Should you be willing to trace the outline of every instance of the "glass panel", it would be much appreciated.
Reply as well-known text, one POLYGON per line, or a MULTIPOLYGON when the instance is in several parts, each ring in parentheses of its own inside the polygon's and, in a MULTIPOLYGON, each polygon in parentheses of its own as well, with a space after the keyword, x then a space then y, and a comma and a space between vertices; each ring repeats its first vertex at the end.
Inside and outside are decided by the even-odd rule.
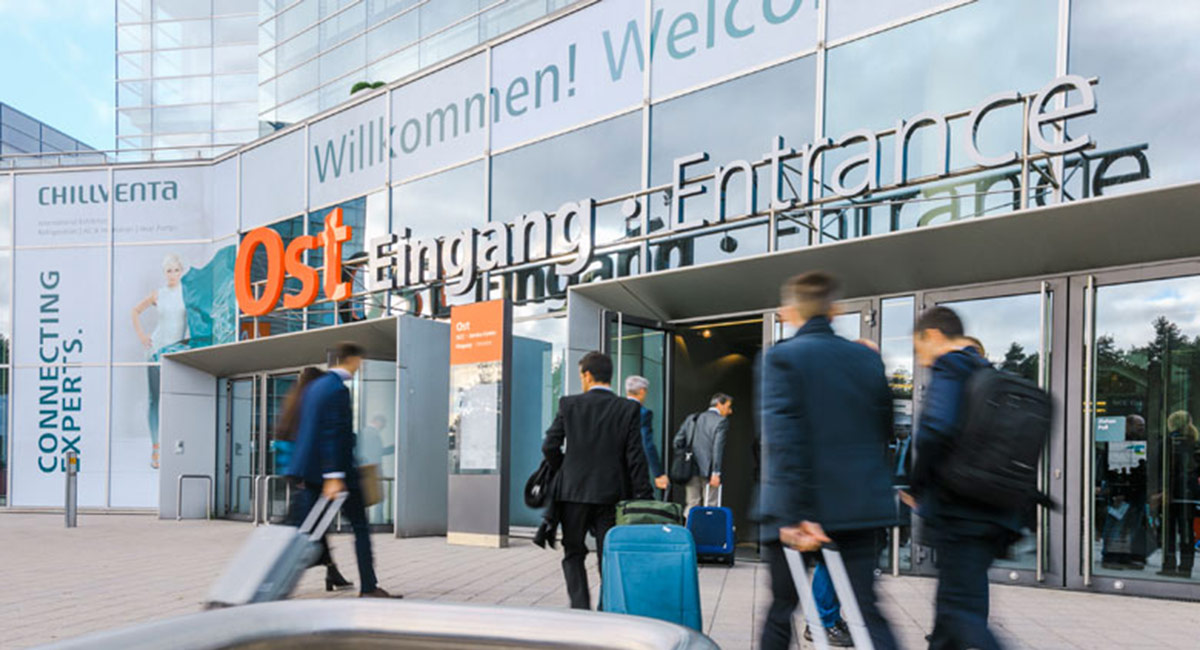
MULTIPOLYGON (((989 298, 941 304, 956 311, 962 320, 966 334, 979 340, 989 361, 998 369, 1016 374, 1039 384, 1039 365, 1041 353, 1042 299, 1039 293, 1014 296, 989 298)), ((1024 518, 1021 539, 1009 547, 1008 556, 997 560, 996 567, 1034 570, 1036 563, 1036 546, 1037 506, 1030 506, 1024 518)))
MULTIPOLYGON (((242 74, 240 75, 231 75, 217 76, 213 78, 214 88, 213 102, 228 102, 254 100, 258 89, 255 74, 242 74)), ((257 105, 252 103, 251 114, 257 113, 257 105)))
MULTIPOLYGON (((265 419, 265 427, 266 475, 283 475, 287 470, 286 464, 290 459, 291 450, 287 440, 279 440, 277 428, 279 419, 282 415, 286 397, 298 380, 298 374, 290 373, 281 375, 271 375, 266 378, 265 419)), ((271 480, 267 496, 266 512, 262 515, 274 522, 282 522, 286 517, 289 497, 287 481, 279 480, 271 480)), ((260 484, 260 488, 265 488, 264 484, 260 484)))
MULTIPOLYGON (((429 66, 451 57, 472 47, 479 43, 479 18, 472 18, 431 36, 422 24, 422 40, 419 46, 421 67, 429 66)), ((423 5, 422 9, 433 5, 423 5)))
POLYGON ((205 132, 210 131, 212 127, 212 108, 208 105, 192 105, 175 107, 157 108, 153 110, 154 118, 154 131, 159 132, 173 132, 182 133, 205 132))
MULTIPOLYGON (((908 485, 912 459, 913 407, 913 373, 915 365, 913 346, 913 332, 915 299, 910 296, 881 300, 881 325, 880 348, 893 396, 894 415, 893 419, 894 437, 890 446, 894 465, 894 482, 902 488, 908 485)), ((900 544, 899 563, 901 569, 911 569, 913 549, 910 525, 903 525, 900 531, 900 544)), ((889 531, 887 549, 882 555, 881 569, 890 569, 891 530, 889 531)), ((910 520, 912 510, 897 501, 902 523, 910 520)))
MULTIPOLYGON (((715 167, 741 159, 752 162, 762 159, 765 153, 773 150, 778 135, 797 145, 810 141, 814 122, 815 57, 807 57, 654 106, 652 110, 650 168, 652 185, 671 183, 675 159, 698 152, 709 153, 709 161, 688 167, 684 173, 686 177, 712 173, 715 167)), ((730 234, 683 240, 661 247, 656 255, 656 269, 668 265, 689 265, 767 252, 768 227, 764 224, 734 231, 730 234), (673 248, 679 250, 678 258, 669 253, 673 248)), ((756 170, 758 192, 756 197, 747 197, 747 180, 744 173, 735 173, 729 179, 725 196, 726 216, 730 218, 748 214, 748 199, 753 199, 759 211, 769 204, 769 174, 765 168, 756 170)), ((688 220, 711 219, 716 214, 714 185, 708 180, 703 195, 683 201, 682 208, 688 220)), ((667 227, 672 203, 664 193, 652 196, 648 206, 653 216, 651 231, 667 227)))
MULTIPOLYGON (((402 16, 399 16, 383 24, 375 26, 367 35, 367 58, 373 60, 379 58, 414 42, 418 39, 419 31, 417 16, 417 12, 410 12, 402 16)), ((392 81, 400 77, 396 76, 386 78, 376 76, 379 80, 392 81)), ((416 50, 412 52, 415 59, 416 50)))
POLYGON ((248 72, 252 73, 255 71, 257 46, 253 45, 237 45, 213 48, 213 73, 248 72))
MULTIPOLYGON (((321 55, 320 62, 320 79, 322 84, 338 78, 364 66, 366 62, 365 37, 361 36, 349 42, 321 55)), ((344 86, 344 92, 343 97, 349 97, 349 88, 352 84, 352 79, 340 80, 339 85, 344 86)))
MULTIPOLYGON (((282 103, 289 100, 314 89, 317 85, 318 61, 314 60, 280 76, 276 81, 277 95, 282 103)), ((300 118, 307 117, 312 113, 300 116, 300 118)))
POLYGON ((840 0, 829 4, 827 40, 833 41, 864 32, 913 15, 937 6, 946 4, 944 0, 892 0, 881 3, 876 0, 840 0))
POLYGON ((211 2, 204 1, 198 2, 194 0, 154 0, 154 20, 164 20, 194 18, 203 18, 209 16, 211 11, 211 2))
POLYGON ((835 334, 841 337, 852 341, 856 341, 862 338, 861 333, 862 315, 857 312, 836 315, 833 319, 832 326, 835 334))
MULTIPOLYGON (((1010 90, 1034 92, 1052 79, 1057 46, 1057 5, 1036 0, 984 0, 829 50, 826 89, 826 135, 836 140, 854 129, 882 130, 928 110, 939 115, 972 107, 993 93, 1010 90)), ((874 195, 871 200, 891 199, 896 203, 856 210, 852 224, 836 213, 822 223, 822 238, 832 240, 909 228, 1017 209, 1020 199, 1017 167, 993 169, 979 175, 874 195)), ((995 110, 979 130, 979 148, 985 152, 1021 151, 1022 119, 1020 105, 995 110)), ((935 173, 945 144, 931 128, 913 135, 908 159, 910 179, 935 173)), ((880 138, 879 170, 882 184, 895 182, 894 137, 880 138)), ((822 162, 828 175, 851 154, 860 154, 861 146, 829 153, 822 162)), ((951 170, 971 167, 963 146, 951 145, 948 163, 951 170)), ((958 119, 949 124, 951 143, 966 142, 968 119, 958 119)), ((865 178, 866 171, 848 173, 845 184, 853 185, 865 178)))
POLYGON ((251 15, 222 18, 213 19, 212 35, 213 45, 219 45, 250 43, 257 44, 257 16, 251 15))
POLYGON ((212 45, 212 20, 191 20, 185 21, 154 24, 154 49, 185 47, 200 47, 212 45))
POLYGON ((366 79, 374 81, 383 81, 387 83, 400 79, 419 70, 418 47, 409 47, 372 64, 368 68, 366 79))
POLYGON ((215 15, 238 14, 244 13, 255 14, 257 9, 256 4, 254 0, 213 0, 212 13, 215 15))
POLYGON ((1194 421, 1200 409, 1200 325, 1194 308, 1200 298, 1200 277, 1189 277, 1102 287, 1097 290, 1096 303, 1094 455, 1095 513, 1091 540, 1094 545, 1094 569, 1097 575, 1168 580, 1192 580, 1200 510, 1200 434, 1194 421))
POLYGON ((252 102, 243 102, 241 103, 217 104, 213 107, 214 116, 213 123, 213 129, 218 131, 235 130, 247 130, 255 128, 257 124, 257 105, 252 102))
POLYGON ((364 31, 366 14, 366 2, 360 2, 356 6, 348 8, 336 15, 322 22, 319 27, 320 50, 325 51, 364 31))
POLYGON ((119 109, 117 113, 117 130, 119 135, 126 136, 136 136, 151 133, 151 109, 119 109))
POLYGON ((316 0, 302 0, 280 14, 277 19, 277 31, 279 40, 282 41, 315 24, 318 18, 318 5, 316 0))
POLYGON ((376 25, 389 17, 397 14, 418 4, 421 0, 367 0, 368 10, 368 15, 367 20, 370 25, 376 25))
POLYGON ((151 49, 150 26, 146 24, 141 24, 137 25, 119 25, 117 28, 117 50, 122 52, 140 50, 147 50, 151 49))
POLYGON ((478 11, 480 7, 481 0, 442 0, 438 2, 429 2, 422 5, 418 10, 422 37, 427 37, 434 32, 478 11))
MULTIPOLYGON (((0 255, 0 272, 4 279, 0 281, 0 364, 8 364, 10 360, 10 348, 12 333, 12 289, 11 284, 12 254, 11 250, 1 250, 0 255)), ((4 189, 0 187, 0 195, 4 189)), ((0 196, 0 202, 2 202, 2 196, 0 196)), ((0 209, 6 206, 0 205, 0 209)))
POLYGON ((154 103, 158 105, 187 104, 192 103, 209 103, 212 99, 212 78, 206 76, 183 78, 154 80, 153 85, 153 93, 154 103))
POLYGON ((226 450, 227 456, 224 460, 228 468, 226 476, 228 494, 231 495, 226 512, 230 515, 244 516, 248 517, 251 513, 251 484, 256 473, 254 469, 256 463, 254 434, 256 429, 254 408, 255 396, 255 383, 253 379, 240 379, 232 381, 232 399, 229 422, 229 444, 226 450))
POLYGON ((117 74, 119 78, 124 79, 144 78, 150 76, 151 72, 151 55, 148 53, 120 53, 117 58, 117 74))
POLYGON ((1100 147, 1077 158, 1069 165, 1067 195, 1073 199, 1138 190, 1196 180, 1200 175, 1200 164, 1191 145, 1200 137, 1200 126, 1193 117, 1200 109, 1200 96, 1176 80, 1195 77, 1200 56, 1200 44, 1194 36, 1200 24, 1200 3, 1160 2, 1150 8, 1113 0, 1072 3, 1071 12, 1069 68, 1073 74, 1101 78, 1097 91, 1101 103, 1099 113, 1074 123, 1070 135, 1090 134, 1100 147), (1153 101, 1147 101, 1148 82, 1152 83, 1153 101))
MULTIPOLYGON (((0 507, 7 505, 8 437, 9 385, 9 372, 7 368, 0 368, 0 507)), ((5 336, 2 343, 7 349, 8 340, 5 336)))
POLYGON ((151 20, 151 0, 119 0, 117 3, 117 22, 121 23, 130 22, 145 22, 151 20))
MULTIPOLYGON (((9 176, 0 177, 0 246, 7 247, 11 246, 13 242, 12 235, 12 184, 9 176)), ((8 268, 3 264, 0 264, 0 269, 8 268)), ((5 270, 5 277, 10 277, 5 270)))
POLYGON ((393 524, 393 505, 396 456, 396 366, 393 362, 366 360, 357 378, 358 407, 357 440, 357 453, 360 464, 378 464, 380 477, 385 479, 382 484, 384 498, 381 503, 367 509, 370 524, 393 524))
POLYGON ((210 50, 206 48, 193 49, 162 51, 156 51, 153 56, 153 68, 155 77, 165 77, 209 74, 212 70, 212 55, 210 50))
POLYGON ((282 44, 276 49, 276 65, 279 72, 284 72, 317 55, 319 51, 318 42, 318 32, 315 28, 304 32, 282 44))
MULTIPOLYGON (((620 394, 626 394, 626 380, 631 376, 640 376, 649 381, 646 397, 641 404, 652 412, 653 439, 661 466, 665 472, 668 450, 668 441, 666 429, 667 401, 667 372, 666 361, 667 347, 671 342, 668 333, 660 330, 622 323, 620 346, 620 374, 612 388, 620 394)), ((617 349, 615 340, 610 349, 615 356, 617 349)), ((651 468, 651 482, 656 477, 651 468)))
MULTIPOLYGON (((547 4, 546 0, 510 0, 489 11, 483 16, 483 39, 491 39, 536 20, 546 14, 547 4)), ((493 2, 486 2, 485 5, 489 5, 493 2)))
POLYGON ((282 105, 278 108, 276 116, 279 123, 283 125, 291 124, 297 122, 313 115, 319 111, 319 100, 318 93, 314 91, 307 94, 300 98, 282 105))
POLYGON ((538 526, 541 521, 541 512, 529 509, 523 500, 524 482, 535 471, 542 459, 541 445, 544 433, 550 426, 557 411, 559 400, 564 395, 567 333, 567 320, 563 318, 516 321, 513 328, 512 398, 510 408, 511 453, 510 468, 510 524, 514 526, 538 526))

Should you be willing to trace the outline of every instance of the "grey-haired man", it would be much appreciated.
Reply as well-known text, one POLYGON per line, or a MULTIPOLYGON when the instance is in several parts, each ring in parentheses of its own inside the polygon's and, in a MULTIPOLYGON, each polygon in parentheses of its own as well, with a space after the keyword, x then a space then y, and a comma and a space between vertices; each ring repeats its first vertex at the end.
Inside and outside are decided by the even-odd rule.
POLYGON ((648 394, 649 382, 644 376, 632 375, 625 379, 625 391, 628 398, 637 402, 641 405, 640 425, 641 438, 648 465, 655 487, 664 491, 669 485, 669 480, 664 470, 661 457, 654 441, 653 422, 653 412, 644 405, 648 394))

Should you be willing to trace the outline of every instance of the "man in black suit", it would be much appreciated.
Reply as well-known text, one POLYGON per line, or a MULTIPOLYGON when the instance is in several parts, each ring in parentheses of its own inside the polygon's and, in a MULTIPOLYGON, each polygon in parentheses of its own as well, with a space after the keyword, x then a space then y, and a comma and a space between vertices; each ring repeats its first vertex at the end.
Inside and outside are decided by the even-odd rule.
POLYGON ((588 551, 584 538, 589 531, 597 541, 597 553, 602 556, 604 536, 615 524, 615 504, 624 499, 653 499, 640 432, 640 405, 613 393, 610 386, 613 370, 611 358, 598 352, 588 352, 579 363, 583 394, 562 397, 555 419, 547 432, 543 447, 544 457, 554 466, 559 468, 561 482, 556 495, 563 532, 564 559, 562 564, 572 609, 590 609, 590 596, 585 561, 588 551))

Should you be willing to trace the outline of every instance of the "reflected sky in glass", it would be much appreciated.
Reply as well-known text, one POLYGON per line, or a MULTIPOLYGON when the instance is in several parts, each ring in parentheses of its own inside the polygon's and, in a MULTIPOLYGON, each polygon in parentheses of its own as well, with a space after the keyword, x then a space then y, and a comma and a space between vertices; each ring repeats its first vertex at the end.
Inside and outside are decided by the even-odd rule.
MULTIPOLYGON (((1071 4, 1069 72, 1087 77, 1100 77, 1096 88, 1099 113, 1075 121, 1070 131, 1073 135, 1088 133, 1098 142, 1097 154, 1135 145, 1148 144, 1149 180, 1101 188, 1104 195, 1138 190, 1196 179, 1200 174, 1200 160, 1194 150, 1200 138, 1200 123, 1194 118, 1200 111, 1200 96, 1193 87, 1200 71, 1200 2, 1133 3, 1121 0, 1091 0, 1071 4)), ((1108 176, 1140 171, 1138 162, 1129 157, 1111 167, 1108 176)), ((1084 195, 1083 177, 1077 174, 1067 188, 1076 199, 1084 195)), ((1095 195, 1096 168, 1093 164, 1090 195, 1095 195)))
POLYGON ((1115 349, 1126 351, 1147 345, 1155 340, 1154 321, 1162 316, 1178 326, 1182 335, 1190 340, 1200 336, 1200 275, 1180 278, 1108 286, 1097 288, 1097 336, 1113 337, 1115 349))
POLYGON ((1021 295, 979 299, 941 304, 954 310, 963 322, 965 333, 980 340, 985 348, 988 360, 995 364, 1003 362, 1006 354, 1013 344, 1021 345, 1026 356, 1032 356, 1040 350, 1041 327, 1040 294, 1021 295))
MULTIPOLYGON (((530 211, 553 212, 565 203, 590 198, 601 200, 640 189, 642 116, 640 112, 635 112, 496 156, 492 164, 492 220, 509 222, 530 211)), ((597 212, 597 242, 610 242, 625 236, 625 224, 619 213, 619 205, 600 207, 597 212)))
POLYGON ((911 375, 914 368, 913 345, 913 328, 915 299, 910 296, 897 298, 885 299, 881 301, 881 332, 880 347, 886 370, 889 377, 897 370, 903 370, 911 375))
POLYGON ((479 161, 393 188, 393 230, 400 233, 405 228, 410 228, 414 238, 434 237, 455 234, 469 227, 481 227, 487 222, 484 189, 485 163, 479 161))

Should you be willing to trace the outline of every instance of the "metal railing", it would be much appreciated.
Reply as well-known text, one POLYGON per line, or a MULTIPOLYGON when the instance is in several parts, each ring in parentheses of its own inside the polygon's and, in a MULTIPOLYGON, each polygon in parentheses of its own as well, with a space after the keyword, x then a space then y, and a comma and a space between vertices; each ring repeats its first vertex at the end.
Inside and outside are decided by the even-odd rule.
POLYGON ((213 501, 214 481, 212 476, 207 474, 179 474, 177 480, 176 520, 181 522, 182 518, 183 484, 185 480, 206 480, 206 519, 211 520, 213 512, 213 501))
POLYGON ((262 523, 266 525, 272 525, 271 519, 273 514, 272 507, 274 500, 272 497, 271 486, 273 481, 283 481, 285 488, 285 518, 290 509, 292 487, 286 476, 280 475, 262 475, 257 478, 262 482, 263 489, 260 492, 261 503, 262 523))

